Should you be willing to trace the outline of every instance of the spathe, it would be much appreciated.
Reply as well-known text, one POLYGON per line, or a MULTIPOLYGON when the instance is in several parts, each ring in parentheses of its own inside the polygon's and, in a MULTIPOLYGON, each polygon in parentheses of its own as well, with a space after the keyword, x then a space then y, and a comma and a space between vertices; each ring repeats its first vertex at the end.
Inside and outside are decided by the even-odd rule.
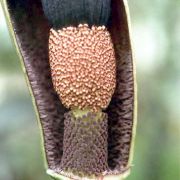
MULTIPOLYGON (((49 25, 44 17, 41 4, 39 0, 2 0, 2 3, 8 25, 9 30, 21 61, 22 65, 32 97, 36 112, 41 132, 43 150, 45 158, 47 173, 60 180, 62 177, 54 172, 60 162, 62 155, 63 125, 63 115, 66 111, 55 92, 52 84, 48 59, 48 45, 49 25)), ((124 177, 129 173, 131 165, 136 127, 136 84, 135 71, 131 43, 131 38, 129 32, 129 14, 126 0, 112 0, 112 18, 109 27, 116 53, 117 73, 117 84, 115 93, 107 110, 109 118, 109 142, 108 146, 109 158, 109 166, 112 170, 108 176, 103 179, 114 179, 116 178, 124 177)))

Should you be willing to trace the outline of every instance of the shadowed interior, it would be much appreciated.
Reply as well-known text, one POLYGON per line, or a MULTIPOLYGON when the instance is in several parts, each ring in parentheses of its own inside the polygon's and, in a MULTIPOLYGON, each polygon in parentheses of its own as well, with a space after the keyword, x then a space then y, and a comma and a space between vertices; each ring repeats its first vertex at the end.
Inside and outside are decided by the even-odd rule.
MULTIPOLYGON (((63 146, 63 118, 64 114, 67 110, 63 107, 53 87, 50 72, 48 56, 48 42, 49 30, 50 28, 43 14, 42 6, 39 0, 8 0, 9 10, 15 31, 17 41, 23 57, 25 67, 35 100, 40 118, 43 133, 45 150, 49 169, 56 169, 60 164, 63 146)), ((112 0, 112 19, 109 27, 116 53, 117 71, 117 86, 111 102, 106 112, 108 113, 108 126, 109 130, 108 133, 109 137, 108 140, 108 164, 111 170, 116 170, 120 172, 127 166, 132 135, 134 94, 133 69, 131 49, 128 30, 127 21, 124 9, 124 3, 120 0, 112 0)))
POLYGON ((114 46, 116 55, 117 70, 116 75, 116 87, 115 92, 111 100, 111 102, 106 111, 108 114, 109 119, 108 123, 109 133, 108 139, 109 137, 108 146, 108 162, 110 167, 119 171, 125 167, 126 167, 129 159, 130 148, 131 144, 134 110, 134 86, 133 67, 133 63, 131 45, 128 26, 127 21, 127 14, 125 13, 125 9, 124 4, 122 0, 112 0, 112 15, 110 24, 109 29, 114 46))
POLYGON ((54 90, 51 78, 50 68, 48 58, 48 48, 49 30, 49 26, 43 15, 43 13, 40 1, 34 0, 23 0, 21 1, 8 1, 13 24, 15 31, 18 44, 21 50, 24 62, 25 67, 35 100, 37 106, 44 137, 44 142, 47 160, 49 168, 53 169, 59 165, 62 156, 63 138, 63 116, 65 109, 62 105, 55 91, 54 90))

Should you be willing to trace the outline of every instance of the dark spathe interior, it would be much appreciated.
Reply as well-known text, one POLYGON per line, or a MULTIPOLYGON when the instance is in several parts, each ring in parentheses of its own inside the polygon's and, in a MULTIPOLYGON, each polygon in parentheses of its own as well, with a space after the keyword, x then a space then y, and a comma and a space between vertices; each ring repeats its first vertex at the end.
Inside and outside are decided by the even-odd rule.
MULTIPOLYGON (((58 168, 61 161, 63 150, 63 122, 64 113, 69 111, 63 107, 53 87, 50 72, 48 57, 48 42, 49 30, 50 28, 47 21, 44 16, 40 0, 8 0, 8 6, 16 36, 17 41, 23 57, 25 67, 35 100, 39 114, 43 133, 46 155, 49 168, 54 170, 58 168)), ((117 170, 118 173, 122 172, 124 168, 127 168, 129 158, 129 154, 132 136, 132 135, 134 100, 134 85, 133 72, 132 55, 126 16, 123 2, 120 0, 112 0, 112 8, 111 21, 109 27, 116 53, 117 69, 117 82, 116 89, 110 104, 107 110, 108 116, 108 164, 111 170, 117 170)))

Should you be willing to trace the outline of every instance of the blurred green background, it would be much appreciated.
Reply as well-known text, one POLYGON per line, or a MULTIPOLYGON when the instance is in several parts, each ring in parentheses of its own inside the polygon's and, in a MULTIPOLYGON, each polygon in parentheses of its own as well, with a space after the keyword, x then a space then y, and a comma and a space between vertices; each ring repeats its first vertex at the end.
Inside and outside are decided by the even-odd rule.
MULTIPOLYGON (((180 1, 176 0, 135 0, 137 1, 129 0, 132 23, 132 30, 135 58, 137 66, 138 94, 139 111, 138 112, 138 122, 134 161, 131 174, 127 180, 180 180, 180 85, 180 62, 179 58, 180 54, 180 1)), ((41 152, 39 131, 29 92, 21 69, 18 57, 10 39, 1 7, 0 8, 0 180, 51 180, 45 174, 41 152)))

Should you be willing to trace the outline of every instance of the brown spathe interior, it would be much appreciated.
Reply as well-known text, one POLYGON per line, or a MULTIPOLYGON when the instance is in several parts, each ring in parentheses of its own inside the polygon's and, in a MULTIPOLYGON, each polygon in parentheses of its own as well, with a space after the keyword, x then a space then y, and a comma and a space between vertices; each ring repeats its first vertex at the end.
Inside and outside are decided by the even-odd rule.
MULTIPOLYGON (((24 63, 38 110, 44 136, 45 149, 48 165, 50 169, 56 169, 59 165, 62 157, 63 141, 63 115, 67 111, 62 105, 57 95, 54 90, 52 83, 48 58, 48 44, 49 28, 47 21, 44 17, 40 0, 7 0, 12 21, 16 36, 17 41, 24 59, 24 63)), ((134 92, 133 69, 131 48, 127 23, 127 18, 125 13, 123 1, 121 0, 112 0, 112 22, 110 23, 109 30, 111 34, 116 53, 117 71, 117 83, 115 93, 107 110, 108 116, 109 131, 108 132, 108 164, 111 170, 116 170, 120 172, 127 167, 129 156, 130 145, 132 136, 133 116, 134 92)))

